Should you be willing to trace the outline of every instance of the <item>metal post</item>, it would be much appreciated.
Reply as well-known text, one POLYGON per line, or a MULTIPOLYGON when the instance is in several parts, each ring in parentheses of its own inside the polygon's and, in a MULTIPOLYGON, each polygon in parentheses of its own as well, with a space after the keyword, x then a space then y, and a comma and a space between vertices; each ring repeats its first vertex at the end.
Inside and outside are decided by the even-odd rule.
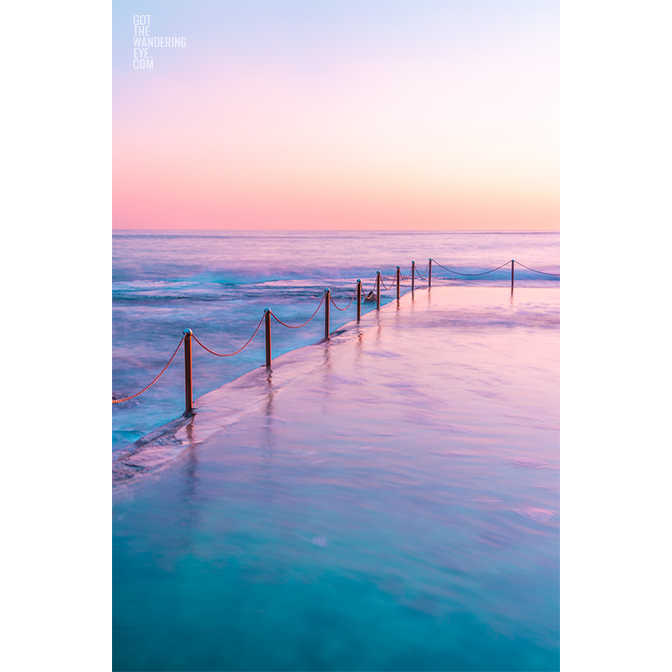
POLYGON ((266 368, 270 370, 271 368, 271 314, 270 309, 266 308, 264 311, 265 317, 265 333, 266 355, 266 368))
POLYGON ((429 261, 428 280, 428 286, 431 290, 432 272, 432 260, 430 257, 429 261))
POLYGON ((397 266, 396 271, 397 297, 397 302, 400 298, 400 268, 401 267, 397 266))
POLYGON ((185 415, 191 415, 193 410, 193 399, 192 376, 192 352, 191 341, 192 333, 191 329, 185 329, 183 333, 185 337, 184 341, 185 383, 185 415))
POLYGON ((326 288, 325 293, 325 340, 329 340, 329 329, 330 307, 330 290, 326 288))
POLYGON ((357 293, 356 297, 357 305, 357 320, 359 323, 361 316, 361 279, 357 279, 357 293))
POLYGON ((377 272, 376 285, 377 305, 377 309, 380 309, 380 298, 381 300, 380 292, 381 278, 380 271, 377 272))
POLYGON ((513 292, 514 288, 514 260, 511 260, 511 292, 513 292))
POLYGON ((414 287, 415 267, 415 263, 416 262, 412 261, 411 273, 412 279, 411 288, 413 294, 414 291, 414 287))

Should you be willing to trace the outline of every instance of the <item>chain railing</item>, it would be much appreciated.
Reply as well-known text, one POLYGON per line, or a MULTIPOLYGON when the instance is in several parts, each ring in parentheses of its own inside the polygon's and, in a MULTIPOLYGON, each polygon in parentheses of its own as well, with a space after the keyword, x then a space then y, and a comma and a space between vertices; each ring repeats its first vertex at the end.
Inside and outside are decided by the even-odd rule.
POLYGON ((376 299, 376 308, 380 308, 381 288, 385 290, 396 289, 396 299, 400 299, 401 284, 411 282, 411 291, 415 291, 415 277, 426 279, 431 290, 433 264, 455 275, 467 277, 480 277, 502 269, 510 264, 511 292, 514 288, 514 265, 517 264, 529 271, 546 276, 559 278, 560 274, 537 270, 512 259, 492 269, 482 272, 470 273, 454 270, 430 258, 422 275, 416 268, 415 261, 411 261, 411 269, 408 275, 403 275, 398 265, 395 274, 389 279, 390 285, 386 285, 382 278, 380 271, 377 272, 373 289, 362 297, 362 281, 358 279, 356 287, 348 304, 343 308, 339 307, 331 296, 330 289, 326 289, 322 298, 312 314, 304 323, 293 325, 283 322, 271 309, 266 308, 256 328, 248 340, 236 351, 229 353, 219 353, 204 345, 193 333, 191 329, 185 329, 181 339, 169 360, 156 377, 144 388, 135 394, 122 398, 112 398, 112 405, 128 401, 142 394, 153 386, 161 377, 173 361, 184 343, 185 349, 185 415, 192 415, 193 408, 191 343, 192 339, 207 352, 218 357, 231 357, 237 355, 250 345, 261 328, 262 323, 265 323, 265 336, 266 366, 270 371, 272 362, 271 351, 271 317, 283 327, 291 329, 299 329, 308 325, 314 319, 323 303, 325 307, 325 340, 330 339, 330 304, 340 311, 346 311, 356 299, 357 321, 361 320, 361 303, 376 299))

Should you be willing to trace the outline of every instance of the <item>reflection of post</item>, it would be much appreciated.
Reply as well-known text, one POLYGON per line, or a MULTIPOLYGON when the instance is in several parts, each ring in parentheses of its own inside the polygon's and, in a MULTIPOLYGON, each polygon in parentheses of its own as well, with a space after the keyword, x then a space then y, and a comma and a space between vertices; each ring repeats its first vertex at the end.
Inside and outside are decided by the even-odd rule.
POLYGON ((359 323, 361 316, 361 279, 357 279, 357 292, 356 296, 357 306, 357 320, 359 323))
POLYGON ((190 448, 193 448, 194 444, 193 423, 193 417, 192 420, 187 423, 185 427, 185 431, 187 435, 187 438, 190 448))
POLYGON ((401 267, 397 266, 396 273, 397 294, 397 302, 400 298, 400 268, 401 267))
POLYGON ((183 333, 185 337, 184 344, 185 348, 184 352, 185 372, 185 415, 191 415, 193 408, 192 374, 192 354, 191 341, 192 333, 191 329, 185 329, 183 333))
POLYGON ((428 286, 430 290, 431 288, 432 274, 432 260, 430 257, 429 261, 428 280, 428 286))
POLYGON ((273 501, 275 493, 274 468, 275 434, 273 409, 274 397, 274 391, 272 379, 272 371, 269 371, 266 378, 267 390, 265 409, 265 417, 263 439, 260 443, 261 453, 261 477, 263 480, 263 487, 260 494, 261 498, 267 501, 273 501))
POLYGON ((415 267, 415 263, 416 262, 412 261, 411 272, 411 277, 412 279, 411 286, 412 294, 414 291, 414 285, 415 267))
POLYGON ((380 271, 377 272, 376 285, 377 307, 377 309, 380 309, 380 294, 381 278, 380 271))
POLYGON ((186 452, 185 458, 179 472, 182 476, 178 482, 179 486, 175 494, 180 506, 176 509, 181 525, 176 529, 180 544, 185 548, 190 548, 193 544, 193 532, 198 529, 199 510, 196 504, 196 497, 198 480, 196 476, 198 465, 197 452, 194 448, 195 438, 193 430, 193 415, 191 420, 187 423, 185 429, 189 448, 186 452))
POLYGON ((271 368, 271 320, 270 322, 271 315, 270 311, 267 307, 264 312, 265 316, 265 332, 266 354, 266 368, 269 369, 271 368))
POLYGON ((511 260, 511 292, 513 292, 514 288, 514 260, 511 260))
POLYGON ((329 332, 330 310, 330 290, 326 288, 325 293, 325 340, 329 339, 329 332))
POLYGON ((322 378, 322 392, 320 396, 323 414, 327 416, 331 415, 330 403, 332 398, 334 388, 333 379, 333 369, 331 361, 331 349, 329 346, 323 348, 323 363, 321 368, 322 378))

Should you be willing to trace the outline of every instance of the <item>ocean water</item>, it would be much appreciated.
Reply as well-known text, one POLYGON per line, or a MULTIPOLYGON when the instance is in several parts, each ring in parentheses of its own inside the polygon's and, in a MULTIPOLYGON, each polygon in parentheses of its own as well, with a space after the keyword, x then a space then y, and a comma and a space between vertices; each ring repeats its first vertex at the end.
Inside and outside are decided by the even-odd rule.
POLYGON ((540 287, 450 286, 416 290, 337 330, 330 339, 276 357, 271 373, 259 365, 234 381, 197 399, 195 417, 156 444, 174 457, 157 470, 145 469, 147 449, 125 458, 132 477, 115 486, 113 513, 113 669, 118 670, 507 670, 559 670, 559 290, 557 282, 540 287))
MULTIPOLYGON (((488 271, 513 258, 538 271, 559 272, 559 234, 551 233, 381 232, 173 231, 120 231, 113 233, 113 397, 125 398, 144 388, 158 374, 174 352, 185 328, 190 328, 204 345, 222 354, 235 351, 252 335, 266 307, 291 325, 303 322, 312 314, 328 286, 340 307, 348 304, 358 278, 362 279, 364 293, 374 288, 375 274, 379 269, 389 286, 398 264, 407 276, 413 259, 423 275, 430 257, 447 267, 467 274, 488 271)), ((184 382, 183 361, 181 351, 159 381, 141 396, 112 407, 113 428, 112 447, 114 452, 175 418, 184 412, 184 382)), ((193 362, 195 399, 265 363, 263 328, 244 352, 230 358, 215 358, 194 343, 193 362)), ((272 322, 273 357, 320 340, 324 332, 323 310, 303 329, 286 329, 272 322)), ((508 266, 487 276, 462 277, 434 266, 433 285, 509 286, 511 276, 508 266)), ((516 286, 537 287, 559 286, 559 278, 537 274, 516 265, 516 286)), ((331 307, 331 329, 336 329, 356 316, 354 303, 343 313, 331 307)), ((393 288, 382 291, 384 305, 397 294, 393 288)), ((376 303, 363 303, 362 313, 372 310, 376 303)), ((417 278, 416 287, 426 287, 426 280, 417 278)))

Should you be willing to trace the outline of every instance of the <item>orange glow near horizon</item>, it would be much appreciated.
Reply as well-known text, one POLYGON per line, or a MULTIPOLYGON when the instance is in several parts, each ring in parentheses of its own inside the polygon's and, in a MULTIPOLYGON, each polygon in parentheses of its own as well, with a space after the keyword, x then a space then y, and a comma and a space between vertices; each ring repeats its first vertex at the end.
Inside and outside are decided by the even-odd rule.
MULTIPOLYGON (((157 52, 154 72, 115 68, 113 155, 113 220, 115 229, 278 229, 559 230, 558 80, 556 50, 531 30, 501 36, 490 26, 491 40, 455 48, 435 35, 429 49, 423 43, 399 52, 398 38, 377 35, 376 48, 345 49, 342 41, 353 28, 347 27, 320 43, 317 39, 297 55, 286 46, 244 56, 232 46, 224 47, 205 33, 192 36, 190 49, 157 52), (329 63, 316 74, 311 58, 329 63)), ((179 9, 207 22, 199 13, 228 11, 223 3, 198 3, 179 9)), ((429 26, 420 22, 419 40, 429 34, 429 26)), ((315 31, 326 30, 316 19, 315 31)))

